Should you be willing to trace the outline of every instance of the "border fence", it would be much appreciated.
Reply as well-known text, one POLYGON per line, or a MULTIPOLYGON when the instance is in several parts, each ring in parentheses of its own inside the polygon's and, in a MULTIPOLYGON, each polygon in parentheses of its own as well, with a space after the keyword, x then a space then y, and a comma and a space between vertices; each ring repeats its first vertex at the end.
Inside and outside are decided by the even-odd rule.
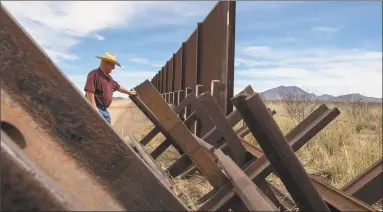
POLYGON ((273 116, 277 113, 267 108, 260 96, 249 86, 233 97, 233 78, 235 2, 219 2, 205 20, 151 81, 147 80, 136 86, 137 95, 129 97, 155 126, 141 141, 130 135, 133 145, 125 143, 72 84, 5 9, 1 8, 0 18, 1 28, 1 74, 2 78, 1 93, 1 181, 2 193, 1 210, 89 210, 184 211, 189 210, 172 189, 174 177, 182 177, 198 172, 204 176, 214 189, 199 200, 201 204, 200 211, 287 211, 297 207, 303 211, 376 211, 370 206, 382 198, 382 159, 377 161, 341 189, 337 189, 306 172, 295 153, 299 149, 337 117, 340 113, 337 107, 329 108, 323 103, 287 134, 283 135, 273 116), (165 171, 158 167, 155 159, 171 146, 175 147, 181 156, 165 171), (285 197, 280 190, 264 179, 273 173, 279 177, 292 198, 285 197), (147 152, 145 146, 160 132, 166 139, 152 152, 147 152), (260 148, 249 143, 243 138, 251 133, 259 143, 260 148), (242 121, 244 125, 234 131, 233 126, 242 121), (215 38, 213 29, 220 31, 215 38))
POLYGON ((183 92, 188 89, 192 92, 196 92, 198 84, 200 85, 199 92, 204 92, 209 90, 212 80, 217 80, 221 83, 216 97, 220 108, 226 115, 233 111, 233 107, 229 100, 233 95, 234 64, 235 20, 235 10, 236 4, 232 1, 217 3, 202 23, 198 23, 197 27, 190 36, 182 45, 176 53, 172 56, 155 76, 151 80, 151 82, 161 94, 167 95, 171 99, 178 95, 179 92, 183 92))

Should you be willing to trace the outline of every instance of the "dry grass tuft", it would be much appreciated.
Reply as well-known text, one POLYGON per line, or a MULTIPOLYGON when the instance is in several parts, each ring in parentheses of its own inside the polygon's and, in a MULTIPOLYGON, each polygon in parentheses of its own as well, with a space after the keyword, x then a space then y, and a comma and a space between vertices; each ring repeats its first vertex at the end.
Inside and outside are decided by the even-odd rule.
MULTIPOLYGON (((332 104, 325 104, 329 107, 337 106, 340 109, 341 113, 338 117, 297 152, 297 155, 307 172, 326 180, 335 187, 340 189, 349 181, 368 167, 377 160, 382 157, 382 104, 356 104, 344 103, 336 105, 332 104)), ((212 189, 212 188, 205 178, 197 173, 186 179, 174 178, 175 184, 174 190, 181 195, 179 195, 187 206, 192 210, 198 210, 197 200, 212 189)), ((125 112, 113 127, 118 134, 129 129, 139 140, 154 127, 138 109, 125 112)), ((283 102, 265 102, 270 109, 274 109, 277 113, 274 118, 281 129, 285 134, 297 125, 299 118, 280 116, 283 115, 288 115, 283 105, 283 102)), ((156 160, 164 170, 180 157, 177 151, 173 148, 169 148, 156 160)), ((146 147, 149 152, 155 149, 164 139, 164 136, 161 134, 155 137, 146 147)), ((279 179, 273 175, 270 175, 267 180, 278 187, 289 196, 285 188, 279 179)), ((251 135, 247 135, 246 140, 253 144, 257 145, 256 140, 251 135)), ((380 210, 382 204, 381 201, 374 206, 380 210)), ((239 124, 234 128, 238 128, 241 124, 239 124)))

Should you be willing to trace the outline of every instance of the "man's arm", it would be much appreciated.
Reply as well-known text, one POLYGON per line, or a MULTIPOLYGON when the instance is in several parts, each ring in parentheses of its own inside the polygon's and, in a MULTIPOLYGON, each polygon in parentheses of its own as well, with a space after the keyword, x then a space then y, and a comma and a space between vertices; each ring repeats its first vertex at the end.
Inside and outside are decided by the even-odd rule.
POLYGON ((86 93, 86 97, 87 99, 91 104, 94 108, 96 111, 97 109, 97 107, 95 102, 94 93, 90 91, 87 90, 86 93))
POLYGON ((94 93, 96 89, 95 84, 95 74, 94 72, 90 72, 87 77, 87 80, 84 89, 86 93, 86 97, 87 99, 90 103, 96 110, 97 112, 97 107, 95 101, 94 93))
POLYGON ((124 93, 130 95, 136 95, 136 92, 133 90, 128 90, 121 86, 120 86, 118 90, 119 92, 124 93))

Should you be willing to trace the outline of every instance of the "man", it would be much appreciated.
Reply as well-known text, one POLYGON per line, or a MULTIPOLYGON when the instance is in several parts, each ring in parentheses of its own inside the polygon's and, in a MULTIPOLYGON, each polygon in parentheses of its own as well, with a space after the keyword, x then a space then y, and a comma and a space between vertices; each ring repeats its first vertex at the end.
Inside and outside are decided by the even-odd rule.
POLYGON ((86 93, 86 98, 97 111, 111 124, 111 118, 107 108, 111 105, 113 92, 118 91, 125 94, 132 95, 136 95, 136 92, 132 90, 130 91, 124 88, 114 81, 110 74, 115 67, 115 65, 122 67, 117 60, 117 56, 109 52, 105 52, 102 57, 96 56, 97 58, 101 59, 100 66, 96 69, 93 70, 88 74, 86 84, 84 89, 86 93))

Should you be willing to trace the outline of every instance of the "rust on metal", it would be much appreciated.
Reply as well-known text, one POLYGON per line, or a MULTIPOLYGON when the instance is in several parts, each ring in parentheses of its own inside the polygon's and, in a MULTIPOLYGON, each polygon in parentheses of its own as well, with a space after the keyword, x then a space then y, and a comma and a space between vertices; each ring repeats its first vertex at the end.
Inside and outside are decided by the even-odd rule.
POLYGON ((173 103, 176 107, 178 104, 178 98, 179 94, 178 96, 179 91, 174 91, 173 99, 173 103))
MULTIPOLYGON (((254 148, 254 146, 250 144, 243 139, 243 137, 250 133, 250 131, 245 124, 241 127, 245 128, 246 131, 239 129, 235 131, 246 150, 248 152, 253 156, 260 153, 258 149, 254 148)), ((203 140, 209 143, 208 140, 213 140, 218 141, 222 136, 219 131, 215 128, 211 130, 209 134, 205 135, 204 139, 203 140)), ((241 119, 237 118, 241 116, 239 112, 235 110, 228 116, 227 120, 231 126, 235 126, 241 119)), ((180 174, 180 176, 187 176, 191 174, 196 171, 197 171, 197 168, 192 164, 186 171, 180 174)), ((219 147, 222 151, 226 153, 230 151, 228 147, 226 141, 219 146, 219 147)), ((186 155, 182 155, 180 159, 174 163, 188 164, 189 159, 185 161, 183 157, 186 155)), ((175 173, 180 173, 181 168, 177 167, 177 172, 175 173)), ((246 159, 248 159, 250 155, 246 155, 246 159)), ((214 145, 218 145, 216 141, 214 145)))
POLYGON ((57 184, 32 161, 28 157, 16 144, 17 142, 11 138, 1 129, 1 195, 1 211, 30 211, 34 210, 43 211, 79 211, 83 210, 82 206, 71 197, 66 194, 62 188, 57 184))
POLYGON ((375 203, 382 198, 382 157, 364 171, 354 178, 343 187, 342 191, 349 195, 353 196, 366 203, 371 205, 375 203))
POLYGON ((170 139, 165 139, 164 141, 160 143, 161 144, 157 146, 156 149, 153 150, 150 154, 153 159, 157 159, 167 148, 171 146, 172 142, 171 143, 170 139))
MULTIPOLYGON (((184 90, 179 90, 178 93, 177 102, 177 106, 180 105, 181 102, 185 99, 185 95, 184 90)), ((179 112, 179 117, 181 120, 185 120, 184 115, 184 111, 186 110, 183 110, 179 112)))
MULTIPOLYGON (((339 110, 335 108, 330 110, 325 105, 321 105, 312 113, 286 135, 286 138, 289 139, 289 143, 294 151, 296 151, 301 147, 321 130, 334 119, 340 114, 339 110)), ((256 184, 258 179, 265 179, 268 175, 274 171, 272 166, 265 156, 259 155, 252 155, 259 158, 246 167, 245 172, 256 184)), ((200 207, 201 210, 222 210, 225 205, 229 205, 229 202, 235 201, 234 195, 235 194, 231 192, 231 188, 222 188, 213 196, 200 207)), ((252 151, 249 153, 256 153, 260 151, 252 151)), ((338 205, 337 209, 343 205, 338 205)), ((336 201, 332 204, 336 205, 336 201)))
POLYGON ((220 150, 217 150, 214 152, 217 157, 221 168, 222 167, 234 188, 234 191, 240 198, 246 206, 248 210, 253 211, 280 211, 276 207, 268 198, 248 177, 234 162, 231 158, 227 156, 220 150))
POLYGON ((146 164, 150 167, 162 182, 170 188, 171 188, 174 183, 170 181, 166 174, 162 171, 161 167, 160 167, 156 164, 154 160, 146 151, 141 145, 134 135, 129 135, 130 140, 131 140, 134 147, 137 151, 146 164))
POLYGON ((211 83, 211 90, 210 92, 213 97, 217 100, 220 99, 220 92, 225 89, 222 89, 222 87, 223 87, 219 80, 212 80, 211 83))
POLYGON ((182 45, 173 57, 174 65, 174 91, 177 91, 182 90, 182 77, 183 79, 182 70, 182 52, 183 50, 182 45))
POLYGON ((247 98, 245 95, 238 96, 232 100, 236 108, 241 112, 243 119, 258 142, 265 154, 294 200, 300 209, 304 211, 328 211, 330 210, 317 191, 296 155, 289 145, 287 140, 264 104, 259 94, 255 93, 247 98))
POLYGON ((155 86, 158 91, 159 83, 159 74, 158 72, 155 76, 155 86))
POLYGON ((85 210, 185 210, 186 208, 174 193, 168 189, 137 155, 113 130, 107 122, 94 110, 86 99, 45 54, 9 14, 4 7, 1 7, 0 22, 2 27, 1 34, 2 47, 0 54, 4 62, 1 67, 2 86, 1 91, 1 119, 17 127, 29 143, 25 149, 26 154, 45 172, 54 179, 67 192, 83 204, 85 210), (154 190, 161 197, 151 198, 154 190), (65 162, 66 166, 57 165, 65 162), (82 189, 85 185, 87 190, 82 189))
MULTIPOLYGON (((334 119, 340 113, 336 108, 329 110, 325 105, 321 105, 303 121, 289 133, 287 134, 286 138, 289 136, 292 149, 296 151, 318 132, 334 119)), ((310 176, 310 178, 317 190, 332 210, 343 211, 376 211, 362 202, 345 194, 338 190, 310 176)), ((230 192, 229 188, 223 188, 213 196, 200 208, 212 208, 216 210, 221 210, 228 205, 234 205, 239 204, 233 193, 230 192)), ((259 179, 262 180, 271 172, 272 168, 266 172, 266 163, 269 163, 265 156, 261 155, 254 156, 260 158, 250 165, 245 169, 245 173, 256 183, 258 183, 259 179)), ((257 151, 253 151, 254 153, 263 151, 259 149, 257 151)))
POLYGON ((160 83, 159 84, 159 91, 162 95, 164 93, 163 88, 163 67, 159 72, 159 79, 160 83))
MULTIPOLYGON (((188 155, 182 155, 179 159, 170 166, 167 170, 172 177, 175 177, 181 174, 188 168, 190 169, 189 171, 191 172, 196 170, 196 168, 192 169, 191 167, 195 167, 192 163, 191 165, 191 160, 186 156, 188 155)), ((202 139, 207 142, 214 146, 217 146, 217 142, 222 138, 222 135, 216 126, 214 126, 202 139)), ((232 113, 227 116, 227 120, 232 127, 234 127, 242 118, 241 119, 241 114, 237 111, 233 111, 232 113)), ((245 89, 240 92, 240 95, 244 93, 249 94, 254 93, 254 92, 251 87, 252 86, 247 86, 245 89)), ((193 97, 194 96, 189 96, 191 102, 193 97)))
POLYGON ((158 127, 154 127, 152 130, 141 139, 140 143, 145 146, 146 145, 159 133, 160 133, 160 129, 158 127))
POLYGON ((190 132, 174 112, 160 97, 158 93, 150 83, 148 80, 147 80, 135 88, 138 94, 145 94, 139 97, 152 112, 160 122, 159 126, 165 137, 170 138, 179 145, 182 149, 205 176, 211 185, 216 188, 222 186, 227 180, 220 170, 217 165, 202 146, 198 143, 190 132))
POLYGON ((174 76, 173 69, 173 59, 172 57, 169 61, 168 60, 166 64, 167 70, 167 92, 169 92, 169 93, 173 91, 173 86, 174 82, 173 77, 174 76))
MULTIPOLYGON (((147 106, 139 99, 137 95, 143 94, 139 91, 136 89, 137 94, 136 96, 132 96, 128 97, 132 100, 132 102, 136 104, 136 105, 144 114, 155 126, 159 128, 162 133, 166 138, 166 136, 163 131, 163 128, 160 127, 161 125, 160 121, 157 118, 147 106)), ((184 153, 182 149, 174 140, 170 139, 170 140, 175 148, 181 155, 184 153)), ((172 110, 174 109, 172 108, 168 105, 171 111, 172 110)), ((167 100, 162 99, 165 101, 167 100)))
POLYGON ((231 157, 239 166, 243 166, 246 161, 246 151, 239 137, 235 133, 232 127, 219 107, 217 103, 211 95, 207 92, 200 96, 200 101, 209 116, 214 124, 220 132, 222 136, 226 141, 230 149, 231 157))
POLYGON ((190 88, 192 89, 190 93, 195 92, 195 88, 197 84, 197 30, 195 30, 186 42, 185 47, 185 60, 184 58, 185 66, 184 64, 185 70, 185 77, 184 75, 185 83, 185 88, 190 88))
MULTIPOLYGON (((182 155, 179 159, 170 166, 167 170, 172 177, 176 177, 184 172, 190 166, 195 167, 187 156, 188 155, 182 155)), ((214 128, 210 130, 210 132, 205 135, 202 139, 207 142, 214 146, 218 146, 217 145, 218 140, 222 138, 222 136, 220 132, 217 127, 214 127, 214 128)), ((233 111, 228 117, 228 121, 233 128, 240 120, 238 116, 240 117, 240 113, 237 111, 233 111)), ((190 99, 194 98, 194 96, 189 96, 190 99)))
POLYGON ((164 67, 166 66, 162 67, 162 93, 167 93, 167 82, 166 84, 167 78, 166 71, 166 67, 164 67))
MULTIPOLYGON (((161 143, 156 149, 152 151, 151 156, 155 159, 165 151, 172 143, 170 140, 171 139, 167 139, 161 143)), ((196 120, 196 116, 194 111, 184 122, 185 126, 187 126, 187 127, 194 123, 196 120)))
POLYGON ((199 38, 201 43, 199 52, 200 58, 200 83, 206 87, 210 86, 212 80, 218 80, 223 84, 227 84, 224 90, 220 92, 220 96, 217 100, 219 105, 225 116, 232 112, 232 104, 229 99, 233 96, 233 88, 232 82, 234 78, 234 35, 235 29, 234 25, 235 21, 235 1, 219 2, 216 5, 202 23, 201 28, 201 37, 199 38), (230 14, 229 21, 228 19, 228 13, 230 14))

